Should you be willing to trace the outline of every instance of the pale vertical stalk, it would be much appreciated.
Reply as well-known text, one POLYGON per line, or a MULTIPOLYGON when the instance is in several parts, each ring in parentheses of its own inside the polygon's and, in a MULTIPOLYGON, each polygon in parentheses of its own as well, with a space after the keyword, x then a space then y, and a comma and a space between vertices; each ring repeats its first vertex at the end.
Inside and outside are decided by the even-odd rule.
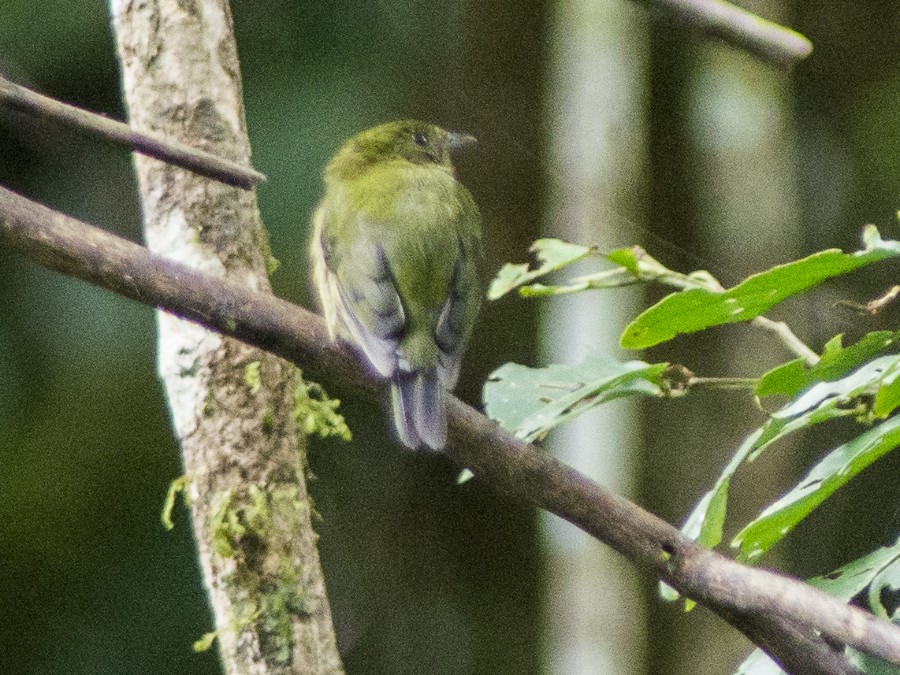
MULTIPOLYGON (((747 275, 800 256, 799 220, 795 149, 796 145, 790 75, 722 46, 708 43, 700 45, 688 78, 688 122, 691 186, 695 194, 697 238, 716 275, 728 286, 747 275)), ((722 376, 747 376, 794 357, 780 341, 757 329, 718 332, 714 337, 719 341, 715 356, 708 356, 704 362, 722 376)), ((729 455, 759 419, 752 412, 752 403, 744 399, 723 397, 705 409, 693 407, 694 421, 685 423, 699 432, 707 445, 724 453, 712 461, 714 467, 724 466, 729 455)), ((734 631, 725 631, 700 617, 702 629, 692 631, 693 636, 677 649, 681 656, 677 673, 692 674, 721 672, 722 662, 737 661, 751 646, 734 631)), ((759 480, 743 481, 730 493, 729 523, 744 522, 755 513, 761 500, 773 500, 792 471, 793 453, 783 448, 747 470, 766 473, 759 480)), ((762 0, 752 4, 751 9, 776 21, 786 8, 782 0, 762 0)), ((805 334, 803 310, 794 302, 788 321, 801 337, 805 334)), ((698 445, 695 437, 682 452, 696 452, 698 445)), ((779 567, 774 557, 769 563, 779 567)))
MULTIPOLYGON (((548 235, 607 248, 633 243, 640 236, 645 182, 645 27, 638 10, 612 0, 561 0, 556 3, 552 37, 549 124, 550 138, 548 235)), ((643 673, 645 659, 644 601, 636 574, 610 550, 599 546, 572 526, 552 516, 542 516, 542 529, 547 561, 545 671, 570 675, 623 675, 643 673)), ((619 494, 633 493, 639 422, 635 404, 618 401, 580 419, 554 436, 549 451, 619 494)), ((595 350, 619 358, 618 334, 637 310, 636 290, 585 294, 547 302, 543 318, 543 348, 545 361, 573 363, 595 350)))
MULTIPOLYGON (((293 417, 293 394, 298 381, 290 366, 274 356, 165 314, 159 313, 159 367, 190 484, 193 522, 202 568, 216 623, 224 668, 229 673, 328 673, 341 671, 310 515, 304 476, 304 440, 298 436, 293 417)), ((123 87, 131 124, 140 131, 158 133, 249 166, 250 154, 241 95, 241 81, 229 7, 225 0, 111 0, 111 10, 122 67, 123 87)), ((228 277, 256 290, 270 291, 266 270, 269 254, 254 192, 226 186, 144 156, 135 156, 148 247, 210 274, 228 277)), ((185 649, 198 636, 185 635, 185 649)))

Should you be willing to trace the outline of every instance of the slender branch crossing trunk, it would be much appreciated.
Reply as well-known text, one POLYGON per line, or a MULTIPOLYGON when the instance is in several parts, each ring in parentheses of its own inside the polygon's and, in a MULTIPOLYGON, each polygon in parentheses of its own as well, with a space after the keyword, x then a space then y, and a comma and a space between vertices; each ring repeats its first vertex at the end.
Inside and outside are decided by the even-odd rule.
MULTIPOLYGON (((200 560, 215 618, 224 666, 227 673, 327 673, 342 672, 313 531, 304 476, 304 439, 298 436, 294 419, 294 393, 300 380, 293 367, 278 358, 185 321, 159 313, 159 373, 164 383, 175 430, 182 448, 200 560)), ((239 70, 230 10, 225 0, 111 0, 113 22, 122 66, 124 93, 133 127, 202 148, 249 166, 250 150, 246 132, 239 70)), ((232 188, 147 157, 135 156, 143 206, 146 242, 151 250, 216 276, 231 278, 251 289, 270 292, 266 268, 270 256, 254 192, 232 188)))

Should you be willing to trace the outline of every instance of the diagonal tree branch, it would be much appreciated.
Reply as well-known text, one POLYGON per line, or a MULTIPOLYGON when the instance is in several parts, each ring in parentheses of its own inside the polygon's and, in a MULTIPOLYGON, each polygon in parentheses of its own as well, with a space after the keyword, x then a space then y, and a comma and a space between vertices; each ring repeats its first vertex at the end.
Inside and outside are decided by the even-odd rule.
POLYGON ((233 186, 249 189, 266 180, 266 176, 255 170, 219 156, 187 145, 135 130, 127 124, 47 97, 0 77, 0 104, 36 117, 53 121, 90 136, 123 146, 137 152, 189 170, 193 172, 233 186))
POLYGON ((832 673, 841 673, 845 675, 862 675, 858 669, 849 662, 842 652, 837 650, 812 631, 798 628, 793 622, 777 617, 755 616, 744 620, 726 610, 719 610, 719 614, 735 626, 749 639, 770 654, 779 654, 780 665, 788 671, 805 675, 826 675, 832 673), (801 664, 802 668, 786 666, 787 664, 801 664))
POLYGON ((793 65, 810 55, 813 44, 803 35, 786 27, 759 17, 731 3, 720 0, 636 0, 654 12, 666 15, 711 37, 718 38, 761 59, 787 66, 793 65))
MULTIPOLYGON (((694 600, 712 609, 764 647, 789 672, 810 672, 810 663, 817 663, 817 672, 847 674, 845 660, 838 654, 831 665, 817 660, 817 650, 823 654, 823 641, 814 632, 900 665, 900 628, 859 609, 845 605, 806 584, 774 573, 738 564, 685 538, 676 528, 630 502, 609 492, 532 445, 523 443, 459 400, 451 397, 448 455, 505 494, 533 503, 573 523, 694 600)), ((50 269, 85 280, 145 304, 158 307, 271 352, 302 366, 306 374, 336 388, 382 392, 382 383, 360 369, 350 349, 330 344, 323 322, 311 312, 269 295, 254 292, 226 279, 217 279, 156 255, 139 246, 0 188, 0 244, 50 269)))

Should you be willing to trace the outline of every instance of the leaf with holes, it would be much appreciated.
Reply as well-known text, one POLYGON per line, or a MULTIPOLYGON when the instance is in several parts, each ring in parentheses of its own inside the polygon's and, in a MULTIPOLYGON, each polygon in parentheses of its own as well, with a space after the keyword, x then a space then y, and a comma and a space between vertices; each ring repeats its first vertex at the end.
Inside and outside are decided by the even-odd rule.
POLYGON ((848 602, 864 589, 887 568, 897 565, 900 561, 900 538, 894 545, 880 548, 866 555, 843 566, 837 570, 826 575, 809 579, 807 583, 844 602, 848 602))
POLYGON ((749 277, 739 284, 723 292, 702 288, 694 288, 670 295, 638 316, 623 332, 620 343, 626 349, 642 349, 662 343, 682 334, 692 333, 714 326, 751 320, 761 315, 787 298, 810 289, 824 281, 882 260, 900 255, 900 241, 882 240, 875 226, 867 226, 863 233, 864 249, 853 253, 845 253, 836 249, 826 250, 796 261, 778 266, 749 277))
POLYGON ((706 547, 713 548, 722 541, 730 481, 742 464, 753 460, 778 441, 795 432, 838 418, 859 415, 855 404, 858 398, 878 391, 884 379, 900 370, 900 355, 890 355, 871 361, 840 380, 819 383, 772 415, 762 427, 751 434, 738 449, 709 492, 704 495, 685 521, 681 532, 706 547))
POLYGON ((900 559, 895 559, 881 570, 870 585, 868 594, 869 604, 874 613, 886 620, 890 620, 892 614, 897 611, 896 607, 888 608, 885 603, 883 592, 894 594, 900 589, 900 559))
POLYGON ((491 374, 484 388, 485 413, 520 438, 530 441, 542 438, 554 427, 602 403, 624 396, 662 396, 662 378, 668 363, 650 364, 639 361, 620 362, 600 354, 592 354, 576 366, 556 364, 543 368, 532 368, 512 363, 505 364, 491 374))
POLYGON ((900 417, 893 417, 834 450, 815 466, 797 486, 762 512, 759 516, 740 531, 731 544, 742 549, 739 558, 745 561, 754 561, 772 546, 779 541, 820 504, 860 472, 900 444, 900 417))

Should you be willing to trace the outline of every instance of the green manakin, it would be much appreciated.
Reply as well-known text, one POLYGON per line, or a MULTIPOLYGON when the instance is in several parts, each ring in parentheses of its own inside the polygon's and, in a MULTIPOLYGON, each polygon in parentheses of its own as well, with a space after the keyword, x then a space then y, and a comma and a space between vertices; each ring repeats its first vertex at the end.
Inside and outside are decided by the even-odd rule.
POLYGON ((445 446, 447 430, 445 394, 458 380, 461 362, 483 296, 480 213, 470 193, 454 176, 451 151, 474 142, 473 137, 449 132, 431 124, 415 121, 395 121, 362 132, 345 142, 324 170, 325 194, 314 215, 311 246, 314 280, 332 339, 340 337, 354 344, 377 373, 390 380, 394 420, 399 438, 407 447, 440 449, 445 446))

